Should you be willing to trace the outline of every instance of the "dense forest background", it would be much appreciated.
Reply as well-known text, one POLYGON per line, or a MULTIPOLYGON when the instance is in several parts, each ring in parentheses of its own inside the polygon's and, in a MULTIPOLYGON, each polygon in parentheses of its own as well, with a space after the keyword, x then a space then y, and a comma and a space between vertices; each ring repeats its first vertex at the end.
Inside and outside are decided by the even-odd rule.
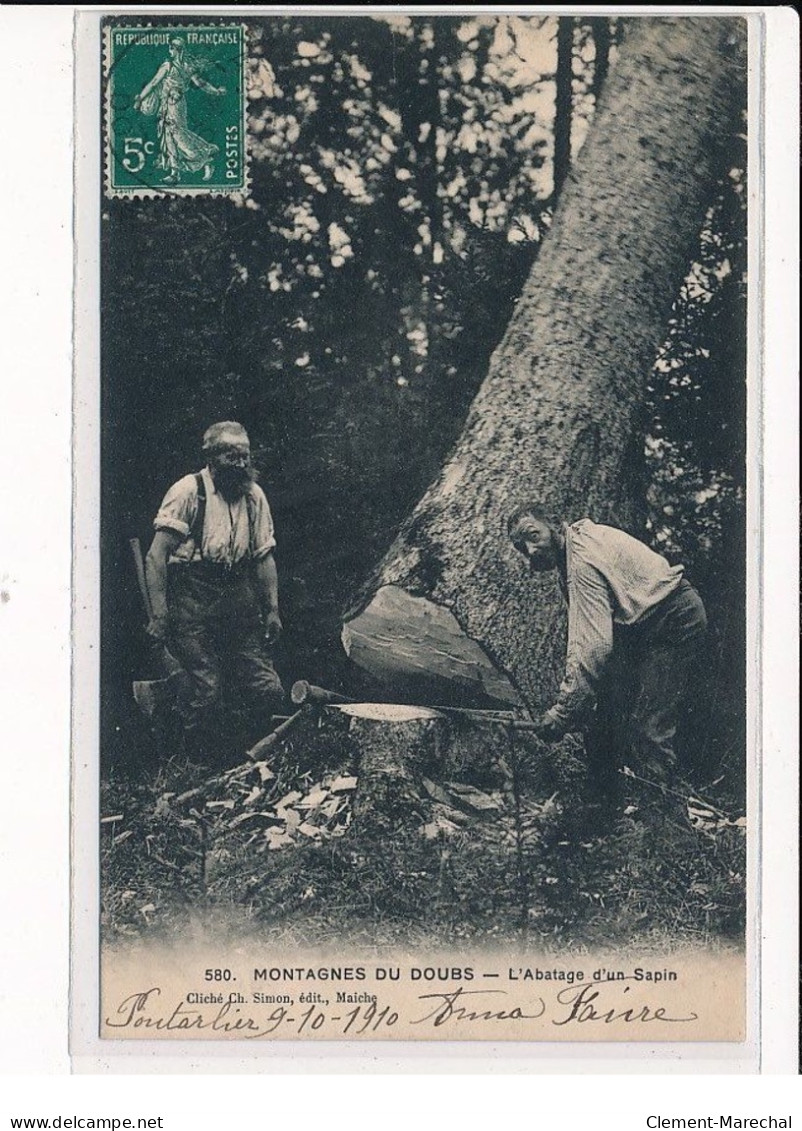
MULTIPOLYGON (((168 484, 200 464, 200 434, 213 419, 236 418, 246 425, 276 522, 285 637, 276 659, 286 684, 298 677, 368 695, 371 687, 345 657, 338 640, 342 611, 435 474, 456 437, 548 229, 560 189, 589 128, 625 26, 601 17, 452 16, 267 17, 249 22, 251 190, 247 198, 104 200, 102 221, 103 609, 103 752, 109 766, 137 762, 146 739, 129 687, 149 666, 128 542, 133 535, 148 539, 152 517, 168 484)), ((724 793, 739 797, 743 774, 746 207, 744 134, 733 134, 730 166, 714 196, 651 374, 642 433, 649 519, 643 536, 673 560, 684 560, 708 607, 713 632, 693 716, 698 774, 707 782, 724 775, 724 793)))

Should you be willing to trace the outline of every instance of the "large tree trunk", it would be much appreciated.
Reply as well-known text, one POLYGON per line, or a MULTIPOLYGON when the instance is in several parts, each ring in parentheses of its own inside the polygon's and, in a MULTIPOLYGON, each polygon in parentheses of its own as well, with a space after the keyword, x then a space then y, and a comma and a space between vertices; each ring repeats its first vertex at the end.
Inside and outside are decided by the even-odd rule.
POLYGON ((744 80, 745 22, 730 18, 643 18, 628 20, 624 40, 586 144, 565 184, 553 225, 455 448, 439 476, 411 515, 343 628, 343 643, 354 661, 400 686, 409 676, 419 694, 430 676, 455 692, 545 707, 554 691, 564 650, 562 605, 553 575, 533 578, 506 539, 505 518, 516 505, 532 499, 569 522, 585 515, 638 529, 643 441, 642 392, 724 159, 744 80))

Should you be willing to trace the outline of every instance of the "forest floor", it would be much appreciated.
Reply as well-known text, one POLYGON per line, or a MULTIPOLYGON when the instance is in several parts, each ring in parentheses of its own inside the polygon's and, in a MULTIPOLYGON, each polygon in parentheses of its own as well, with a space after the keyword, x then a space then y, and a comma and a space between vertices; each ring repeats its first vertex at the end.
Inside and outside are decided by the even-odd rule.
POLYGON ((350 943, 367 947, 459 948, 460 944, 517 944, 542 953, 628 944, 650 952, 737 942, 744 932, 746 819, 684 788, 668 795, 630 776, 618 809, 602 818, 583 800, 578 759, 569 752, 555 757, 546 778, 529 751, 495 750, 483 768, 453 768, 448 780, 421 780, 420 801, 391 813, 357 809, 358 769, 341 743, 333 739, 311 758, 305 741, 286 741, 268 762, 249 762, 217 773, 179 757, 106 772, 101 788, 101 924, 105 944, 172 938, 225 924, 241 934, 292 947, 350 943))

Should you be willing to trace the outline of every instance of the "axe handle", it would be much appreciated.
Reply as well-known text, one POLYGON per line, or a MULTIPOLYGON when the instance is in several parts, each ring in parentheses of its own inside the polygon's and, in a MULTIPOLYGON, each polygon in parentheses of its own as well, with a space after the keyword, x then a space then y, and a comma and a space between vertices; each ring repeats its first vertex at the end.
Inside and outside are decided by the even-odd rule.
MULTIPOLYGON (((144 610, 148 621, 152 620, 152 607, 148 590, 140 541, 138 538, 130 538, 129 542, 134 560, 136 576, 144 610)), ((153 650, 158 661, 166 673, 168 678, 183 672, 183 668, 181 664, 164 645, 153 642, 153 650)))
POLYGON ((512 711, 475 709, 454 707, 450 706, 434 705, 430 709, 460 716, 465 716, 475 721, 491 723, 509 723, 515 721, 515 716, 512 711))
POLYGON ((145 613, 149 622, 152 618, 152 608, 146 580, 144 564, 140 541, 138 538, 131 538, 129 542, 133 555, 137 580, 140 593, 145 613))
POLYGON ((264 756, 301 718, 309 713, 307 708, 303 707, 288 718, 266 737, 262 739, 246 752, 248 758, 252 761, 258 760, 264 756))

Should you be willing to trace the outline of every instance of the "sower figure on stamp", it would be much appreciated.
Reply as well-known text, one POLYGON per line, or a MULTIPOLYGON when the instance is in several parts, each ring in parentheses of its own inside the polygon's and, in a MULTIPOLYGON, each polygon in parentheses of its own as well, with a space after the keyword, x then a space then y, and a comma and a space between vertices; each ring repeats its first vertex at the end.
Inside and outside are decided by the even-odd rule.
POLYGON ((265 494, 255 482, 247 433, 240 424, 228 421, 212 425, 203 436, 203 453, 207 462, 202 471, 183 477, 169 489, 154 520, 155 534, 146 559, 146 575, 153 613, 147 632, 153 639, 166 643, 189 677, 178 701, 188 752, 205 760, 210 754, 224 686, 241 694, 246 705, 259 717, 264 734, 268 716, 283 706, 283 686, 265 649, 275 643, 281 634, 273 521, 265 494))
POLYGON ((571 731, 583 730, 591 783, 602 806, 608 809, 617 802, 618 768, 625 763, 639 776, 664 787, 670 785, 676 766, 675 733, 691 666, 700 648, 707 626, 705 609, 697 592, 683 576, 684 566, 670 566, 667 560, 624 531, 583 519, 568 526, 556 522, 535 504, 517 509, 508 519, 508 534, 515 547, 526 557, 533 573, 555 569, 568 606, 568 640, 565 673, 556 702, 539 718, 538 735, 543 741, 555 741, 571 731))
POLYGON ((216 144, 207 141, 188 128, 186 95, 190 87, 194 86, 214 96, 223 96, 226 92, 225 87, 216 87, 202 78, 197 72, 200 64, 186 53, 184 40, 180 37, 171 38, 169 46, 169 57, 134 99, 134 108, 147 115, 156 114, 159 148, 156 165, 168 172, 163 183, 174 184, 180 182, 182 173, 194 173, 203 170, 203 180, 209 180, 213 172, 213 159, 220 149, 216 144))

